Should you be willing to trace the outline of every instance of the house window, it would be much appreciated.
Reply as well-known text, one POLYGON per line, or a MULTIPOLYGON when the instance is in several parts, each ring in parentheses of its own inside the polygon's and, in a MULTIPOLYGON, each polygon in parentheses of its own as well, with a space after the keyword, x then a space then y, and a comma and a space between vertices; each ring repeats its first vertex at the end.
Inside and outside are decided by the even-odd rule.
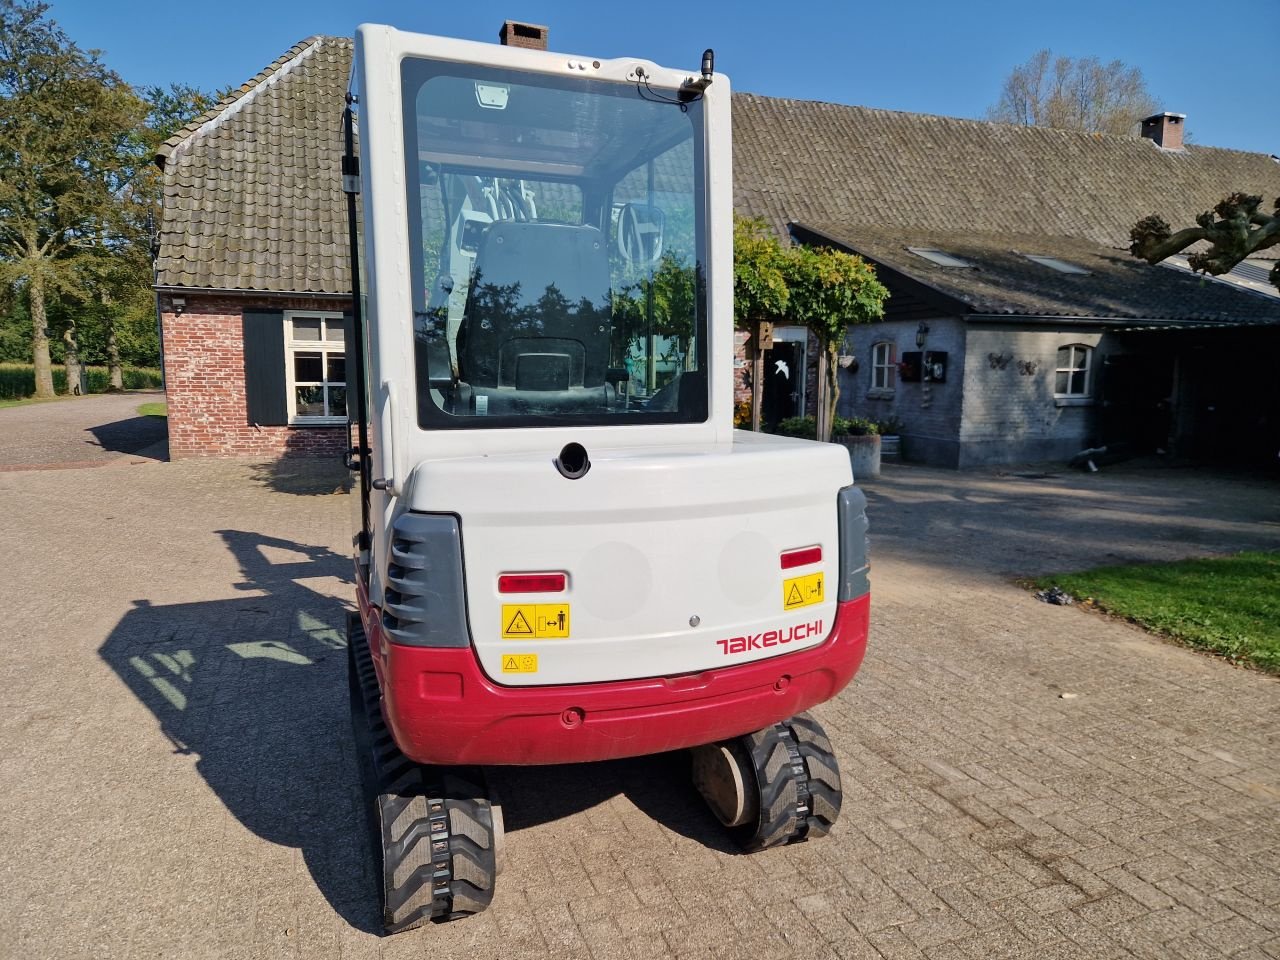
POLYGON ((344 320, 342 314, 286 312, 284 325, 289 423, 340 423, 346 421, 346 353, 344 320))
POLYGON ((1057 364, 1055 386, 1055 396, 1062 398, 1084 398, 1089 396, 1092 347, 1080 344, 1074 344, 1059 348, 1057 352, 1057 364))
POLYGON ((891 391, 895 388, 896 372, 896 354, 895 345, 889 342, 880 342, 873 345, 872 352, 872 389, 879 391, 891 391))

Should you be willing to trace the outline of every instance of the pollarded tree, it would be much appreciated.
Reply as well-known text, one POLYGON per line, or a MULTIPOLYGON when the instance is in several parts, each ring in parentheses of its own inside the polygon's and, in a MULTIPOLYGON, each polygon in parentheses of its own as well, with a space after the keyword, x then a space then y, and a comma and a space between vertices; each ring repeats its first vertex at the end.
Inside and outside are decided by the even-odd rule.
MULTIPOLYGON (((818 417, 818 439, 828 440, 838 398, 837 351, 849 325, 868 322, 883 316, 883 303, 889 292, 876 278, 873 268, 858 256, 833 249, 798 246, 784 247, 763 220, 738 217, 735 221, 734 250, 735 324, 742 328, 758 320, 799 322, 813 332, 819 343, 820 403, 818 417)), ((758 429, 758 402, 753 413, 753 427, 758 429)))
MULTIPOLYGON (((1192 269, 1218 275, 1226 273, 1243 260, 1262 250, 1280 244, 1280 198, 1275 199, 1272 213, 1261 212, 1261 196, 1233 193, 1214 207, 1196 217, 1197 226, 1184 228, 1174 233, 1168 223, 1158 216, 1150 216, 1138 222, 1131 230, 1131 254, 1155 264, 1202 240, 1209 244, 1207 249, 1189 254, 1187 260, 1192 269)), ((1268 279, 1280 289, 1280 261, 1272 267, 1268 279)))
MULTIPOLYGON (((18 285, 25 292, 30 314, 37 397, 53 396, 48 339, 47 297, 63 292, 83 295, 83 256, 113 243, 125 243, 118 192, 128 173, 130 135, 145 115, 145 105, 116 74, 101 63, 96 52, 79 49, 47 15, 48 5, 30 0, 0 0, 0 281, 18 285)), ((73 327, 67 345, 76 347, 73 327)))
POLYGON ((821 403, 817 418, 817 439, 828 441, 839 395, 837 353, 850 325, 870 322, 883 316, 883 305, 890 293, 877 279, 873 268, 858 256, 834 249, 793 245, 788 251, 785 273, 789 296, 787 311, 789 317, 804 324, 818 339, 821 349, 819 366, 821 403))
POLYGON ((744 328, 757 321, 776 321, 785 315, 789 294, 785 274, 787 252, 763 219, 734 216, 734 325, 744 328))
POLYGON ((763 354, 758 339, 761 333, 761 323, 778 321, 784 317, 789 295, 785 274, 787 255, 779 240, 763 219, 734 216, 734 322, 736 327, 749 331, 752 338, 751 430, 759 432, 761 423, 763 354))

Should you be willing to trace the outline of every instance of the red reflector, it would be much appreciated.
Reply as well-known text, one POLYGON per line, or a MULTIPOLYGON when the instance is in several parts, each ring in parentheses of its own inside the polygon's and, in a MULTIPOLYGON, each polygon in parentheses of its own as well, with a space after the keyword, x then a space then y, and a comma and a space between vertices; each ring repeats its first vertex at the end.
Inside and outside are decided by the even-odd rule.
POLYGON ((549 593, 562 592, 566 589, 567 577, 565 573, 507 574, 499 575, 498 588, 500 593, 549 593))
POLYGON ((781 569, 787 569, 822 562, 822 549, 820 545, 807 548, 789 551, 781 553, 781 569))

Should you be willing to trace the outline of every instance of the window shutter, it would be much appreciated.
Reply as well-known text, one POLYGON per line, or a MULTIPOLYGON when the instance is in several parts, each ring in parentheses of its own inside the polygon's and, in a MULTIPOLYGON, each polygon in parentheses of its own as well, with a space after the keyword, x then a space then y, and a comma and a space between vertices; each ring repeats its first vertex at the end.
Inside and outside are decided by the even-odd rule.
POLYGON ((249 423, 268 426, 288 425, 288 415, 283 327, 283 310, 246 310, 242 313, 247 417, 249 423))

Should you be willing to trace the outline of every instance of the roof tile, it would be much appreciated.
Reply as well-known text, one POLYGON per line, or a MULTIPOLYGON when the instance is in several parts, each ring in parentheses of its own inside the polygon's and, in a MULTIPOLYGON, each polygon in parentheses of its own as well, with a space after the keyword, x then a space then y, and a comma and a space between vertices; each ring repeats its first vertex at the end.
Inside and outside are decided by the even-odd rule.
POLYGON ((353 48, 351 39, 315 36, 296 45, 215 107, 166 141, 156 156, 165 169, 164 204, 157 269, 157 284, 286 292, 350 293, 346 245, 320 245, 320 236, 346 236, 346 203, 341 189, 342 113, 353 48))

